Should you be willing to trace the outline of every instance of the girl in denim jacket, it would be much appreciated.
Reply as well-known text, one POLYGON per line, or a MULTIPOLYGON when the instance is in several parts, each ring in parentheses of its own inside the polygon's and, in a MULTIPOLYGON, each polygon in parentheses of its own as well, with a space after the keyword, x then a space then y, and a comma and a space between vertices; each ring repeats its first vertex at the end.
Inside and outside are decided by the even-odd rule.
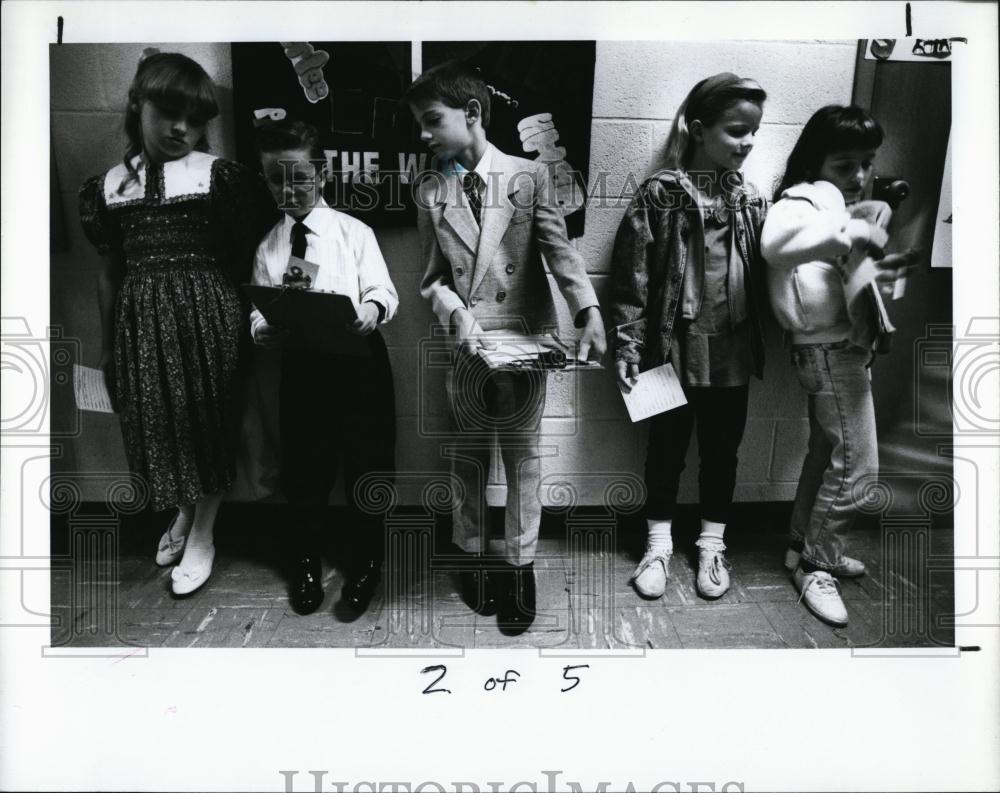
POLYGON ((855 501, 857 489, 878 474, 878 455, 875 420, 868 367, 875 351, 886 351, 891 328, 879 293, 891 293, 893 284, 912 262, 913 252, 881 257, 891 212, 885 203, 861 200, 872 173, 874 155, 884 136, 878 122, 860 108, 831 105, 816 112, 806 125, 792 153, 762 234, 762 250, 769 266, 768 287, 775 316, 791 337, 793 363, 809 401, 810 436, 791 518, 791 544, 785 562, 808 608, 826 622, 839 626, 847 624, 847 615, 833 576, 861 576, 865 565, 843 554, 845 537, 856 515, 855 501))
POLYGON ((684 389, 688 404, 651 418, 645 471, 648 548, 630 580, 641 595, 654 598, 664 594, 672 551, 672 526, 680 478, 691 434, 697 426, 700 461, 699 481, 701 517, 697 587, 702 597, 718 598, 728 590, 730 581, 722 536, 730 516, 739 447, 746 424, 749 378, 763 374, 763 341, 758 303, 763 294, 758 239, 768 203, 739 171, 752 148, 766 94, 755 81, 724 72, 696 83, 676 114, 667 142, 666 167, 641 184, 618 230, 613 253, 611 314, 617 331, 615 350, 617 376, 623 389, 629 391, 639 373, 671 361, 684 389))

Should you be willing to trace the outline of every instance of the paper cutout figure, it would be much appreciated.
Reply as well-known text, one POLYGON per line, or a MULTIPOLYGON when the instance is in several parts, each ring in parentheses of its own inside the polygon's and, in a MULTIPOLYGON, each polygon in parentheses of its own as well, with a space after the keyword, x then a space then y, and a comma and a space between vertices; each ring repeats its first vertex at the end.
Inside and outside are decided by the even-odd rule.
POLYGON ((283 108, 261 108, 253 111, 254 121, 254 126, 258 127, 262 125, 283 120, 287 117, 287 111, 283 108))
POLYGON ((316 51, 309 42, 281 42, 286 56, 291 62, 298 76, 299 82, 308 101, 314 104, 329 96, 330 90, 325 80, 322 69, 331 57, 327 52, 321 50, 316 51))
POLYGON ((546 163, 552 175, 556 191, 556 200, 564 216, 571 214, 583 206, 585 201, 585 195, 579 184, 576 174, 566 160, 566 149, 558 145, 559 133, 553 122, 551 113, 542 113, 523 118, 517 125, 524 153, 539 152, 538 161, 546 163))

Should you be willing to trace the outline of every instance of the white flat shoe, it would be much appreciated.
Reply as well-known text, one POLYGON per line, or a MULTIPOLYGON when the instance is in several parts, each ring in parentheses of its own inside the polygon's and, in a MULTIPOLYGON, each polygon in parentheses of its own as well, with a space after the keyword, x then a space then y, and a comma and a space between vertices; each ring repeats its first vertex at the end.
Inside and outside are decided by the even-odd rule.
POLYGON ((155 563, 159 566, 168 566, 176 563, 182 556, 186 543, 187 536, 175 537, 170 533, 177 523, 178 517, 175 517, 168 528, 161 537, 159 543, 155 559, 155 563))
POLYGON ((171 570, 172 590, 175 595, 186 595, 192 593, 206 583, 212 572, 215 553, 215 548, 214 544, 207 549, 203 549, 191 547, 187 549, 188 554, 194 552, 199 555, 192 564, 186 566, 178 565, 171 570))

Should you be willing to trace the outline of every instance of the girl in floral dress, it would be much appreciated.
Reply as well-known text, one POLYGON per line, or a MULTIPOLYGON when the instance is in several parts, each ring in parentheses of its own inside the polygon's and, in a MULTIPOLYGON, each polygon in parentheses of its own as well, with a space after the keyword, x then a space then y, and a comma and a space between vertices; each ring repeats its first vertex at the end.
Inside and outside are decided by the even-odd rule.
POLYGON ((212 81, 198 63, 179 53, 155 53, 142 60, 129 90, 125 121, 128 144, 122 163, 86 182, 80 190, 80 212, 85 233, 105 259, 98 286, 103 332, 101 366, 118 409, 130 468, 144 479, 154 510, 177 508, 177 514, 160 540, 155 561, 163 566, 181 560, 171 573, 174 594, 192 593, 209 578, 214 558, 214 520, 224 492, 233 485, 239 422, 237 382, 247 315, 236 285, 249 280, 255 246, 276 218, 276 209, 260 177, 244 167, 206 153, 205 127, 218 112, 212 81))

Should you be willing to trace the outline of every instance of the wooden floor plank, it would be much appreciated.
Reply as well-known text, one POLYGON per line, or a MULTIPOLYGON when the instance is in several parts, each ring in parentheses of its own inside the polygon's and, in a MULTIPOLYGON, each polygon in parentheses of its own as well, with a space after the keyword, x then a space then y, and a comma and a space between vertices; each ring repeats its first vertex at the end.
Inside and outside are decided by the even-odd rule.
MULTIPOLYGON (((855 532, 848 552, 867 563, 869 575, 840 583, 850 617, 849 626, 836 630, 820 622, 803 607, 783 565, 784 538, 775 533, 734 537, 726 554, 733 565, 731 591, 717 601, 706 601, 696 594, 696 527, 678 534, 665 595, 657 600, 640 599, 629 580, 642 549, 642 537, 617 538, 623 547, 613 547, 614 533, 591 533, 571 552, 564 537, 542 537, 535 565, 539 617, 529 631, 516 638, 501 634, 494 618, 474 615, 460 599, 457 576, 437 563, 425 569, 389 570, 365 615, 351 615, 338 607, 344 572, 324 560, 325 601, 317 612, 303 618, 290 610, 284 574, 270 557, 267 543, 241 548, 221 544, 212 578, 201 590, 184 599, 172 596, 169 568, 156 567, 145 544, 123 545, 114 564, 91 560, 68 570, 66 559, 54 560, 51 578, 51 607, 58 620, 50 636, 54 646, 101 646, 129 642, 141 646, 214 646, 438 648, 458 647, 607 649, 723 647, 842 647, 915 646, 951 643, 955 634, 948 617, 954 613, 952 574, 947 570, 912 576, 885 563, 881 536, 874 531, 855 532)), ((946 558, 951 552, 950 537, 937 530, 933 552, 946 558)), ((503 542, 493 539, 490 552, 502 557, 503 542)))
POLYGON ((759 604, 732 604, 716 603, 701 606, 669 610, 670 618, 684 648, 777 648, 788 646, 766 618, 759 604))
POLYGON ((176 626, 171 629, 161 645, 165 647, 261 647, 267 646, 283 613, 279 610, 265 608, 200 606, 192 608, 176 626))
POLYGON ((788 648, 845 648, 850 646, 848 639, 831 626, 827 625, 811 614, 805 606, 794 601, 788 602, 761 602, 759 605, 766 618, 788 648))

